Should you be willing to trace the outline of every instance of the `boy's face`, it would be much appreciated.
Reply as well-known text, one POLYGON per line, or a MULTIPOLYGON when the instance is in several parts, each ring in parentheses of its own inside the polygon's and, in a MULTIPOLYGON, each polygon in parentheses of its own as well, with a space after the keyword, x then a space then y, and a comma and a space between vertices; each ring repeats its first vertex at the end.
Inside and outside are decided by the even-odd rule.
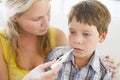
POLYGON ((107 32, 103 33, 100 37, 96 27, 93 25, 90 26, 90 25, 83 23, 77 22, 75 18, 72 18, 74 19, 70 22, 69 27, 70 25, 69 32, 70 32, 69 37, 69 41, 70 47, 74 49, 73 51, 75 58, 79 58, 78 59, 86 57, 85 58, 89 57, 87 58, 91 57, 91 56, 93 52, 96 48, 100 42, 102 42, 105 38, 107 33, 105 33, 107 32))

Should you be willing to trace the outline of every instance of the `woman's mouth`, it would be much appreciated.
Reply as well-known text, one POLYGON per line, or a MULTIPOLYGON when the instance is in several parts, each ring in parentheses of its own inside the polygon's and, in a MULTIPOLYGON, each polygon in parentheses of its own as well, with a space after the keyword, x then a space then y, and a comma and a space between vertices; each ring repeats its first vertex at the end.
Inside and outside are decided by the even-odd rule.
POLYGON ((42 32, 46 32, 48 30, 46 29, 42 30, 40 31, 42 32))

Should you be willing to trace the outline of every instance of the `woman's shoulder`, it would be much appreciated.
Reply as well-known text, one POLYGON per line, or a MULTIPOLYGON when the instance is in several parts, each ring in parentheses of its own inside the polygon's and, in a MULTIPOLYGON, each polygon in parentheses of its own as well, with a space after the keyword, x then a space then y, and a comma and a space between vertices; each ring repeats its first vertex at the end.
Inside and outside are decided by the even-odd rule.
POLYGON ((49 31, 53 33, 54 32, 55 32, 57 36, 63 35, 64 37, 65 35, 64 31, 60 29, 53 26, 50 26, 49 31))
POLYGON ((5 48, 6 44, 6 40, 7 40, 4 30, 0 30, 0 54, 3 55, 4 51, 6 47, 5 48))
POLYGON ((3 38, 7 38, 7 34, 6 30, 2 29, 0 29, 0 39, 2 37, 3 38))
POLYGON ((56 35, 62 35, 64 32, 60 29, 56 27, 52 26, 50 26, 49 29, 49 31, 53 33, 53 32, 56 33, 58 34, 56 35))
MULTIPOLYGON (((68 45, 67 35, 63 32, 65 31, 62 31, 62 30, 58 28, 54 28, 56 37, 56 46, 64 46, 68 45)), ((53 29, 53 28, 52 27, 52 29, 53 29)), ((53 32, 54 32, 54 31, 53 30, 53 32)))

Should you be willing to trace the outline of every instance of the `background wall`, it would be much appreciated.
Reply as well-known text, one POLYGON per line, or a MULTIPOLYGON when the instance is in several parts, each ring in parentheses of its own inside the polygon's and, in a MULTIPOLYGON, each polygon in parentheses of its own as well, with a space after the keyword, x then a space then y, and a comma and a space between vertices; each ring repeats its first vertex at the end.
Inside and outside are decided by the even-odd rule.
MULTIPOLYGON (((120 39, 120 9, 119 11, 120 7, 120 0, 98 0, 100 1, 107 6, 111 13, 112 17, 112 21, 110 25, 109 26, 109 33, 104 43, 99 46, 98 49, 104 53, 102 54, 108 54, 112 57, 118 62, 120 62, 120 41, 119 43, 120 39)), ((67 16, 71 8, 71 6, 75 4, 81 0, 51 0, 51 20, 50 24, 54 26, 63 30, 68 37, 68 20, 67 16)), ((2 19, 4 18, 1 18, 2 15, 3 17, 4 12, 2 11, 4 8, 3 6, 2 8, 0 3, 0 23, 2 21, 3 24, 5 22, 2 19)), ((0 28, 2 28, 1 26, 0 28)))
MULTIPOLYGON (((104 43, 100 44, 101 45, 97 48, 102 52, 104 53, 102 54, 107 54, 114 58, 117 62, 120 62, 120 41, 119 43, 120 39, 120 10, 118 10, 120 7, 120 0, 99 0, 104 4, 105 4, 110 11, 112 16, 112 21, 110 25, 109 26, 109 33, 104 43)), ((51 20, 50 24, 56 26, 58 28, 62 29, 66 34, 66 35, 70 34, 68 32, 67 16, 70 10, 71 6, 75 4, 81 0, 51 0, 51 20)))
MULTIPOLYGON (((119 43, 120 39, 120 9, 119 11, 120 7, 120 0, 100 0, 101 2, 107 6, 111 13, 112 17, 112 21, 109 27, 109 33, 106 40, 105 41, 105 42, 98 47, 99 51, 103 52, 103 54, 108 54, 116 60, 116 62, 120 62, 120 41, 119 43)), ((67 36, 68 36, 68 23, 67 25, 68 21, 67 16, 72 5, 73 5, 80 1, 81 0, 51 0, 51 20, 50 24, 64 31, 67 36)), ((1 15, 2 17, 4 13, 1 10, 5 8, 1 7, 1 3, 0 5, 0 23, 2 20, 1 15)), ((115 79, 117 80, 120 80, 120 78, 120 76, 118 76, 119 78, 115 79)), ((120 75, 120 68, 119 69, 119 74, 117 74, 120 75)), ((0 29, 2 28, 1 26, 0 29)))

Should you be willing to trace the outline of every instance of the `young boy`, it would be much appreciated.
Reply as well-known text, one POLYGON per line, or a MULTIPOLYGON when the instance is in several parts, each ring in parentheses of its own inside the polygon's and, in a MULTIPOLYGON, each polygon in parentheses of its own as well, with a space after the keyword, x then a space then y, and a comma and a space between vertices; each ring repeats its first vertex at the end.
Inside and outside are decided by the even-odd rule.
POLYGON ((56 80, 111 80, 111 75, 109 72, 109 68, 105 67, 101 59, 100 53, 98 53, 96 49, 99 43, 101 43, 105 40, 108 30, 108 26, 111 21, 111 17, 110 13, 106 7, 101 3, 96 0, 89 0, 87 1, 83 1, 79 3, 74 6, 73 7, 70 13, 68 22, 70 27, 69 28, 69 33, 70 31, 69 38, 69 43, 70 47, 59 47, 54 49, 50 54, 48 58, 48 60, 54 59, 67 52, 72 48, 73 50, 67 58, 63 63, 62 68, 58 76, 58 79, 56 80))

